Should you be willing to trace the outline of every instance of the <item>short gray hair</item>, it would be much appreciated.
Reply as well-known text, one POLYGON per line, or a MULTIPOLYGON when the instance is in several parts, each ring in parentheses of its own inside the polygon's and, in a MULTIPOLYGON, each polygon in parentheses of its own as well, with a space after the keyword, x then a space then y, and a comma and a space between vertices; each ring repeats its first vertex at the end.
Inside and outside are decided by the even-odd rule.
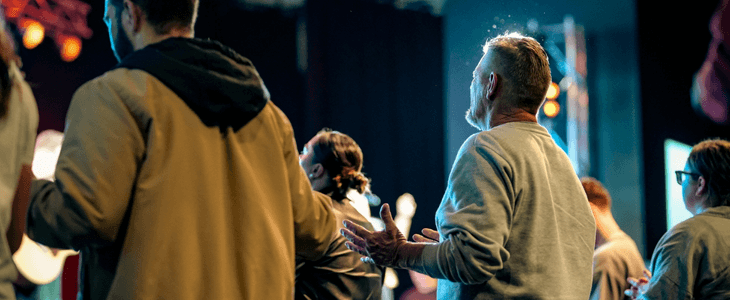
POLYGON ((517 106, 536 114, 544 99, 552 79, 547 54, 541 45, 533 38, 524 36, 518 33, 514 32, 500 35, 487 41, 483 48, 484 54, 491 50, 496 54, 499 60, 498 67, 506 81, 513 83, 504 86, 506 96, 512 99, 517 106))

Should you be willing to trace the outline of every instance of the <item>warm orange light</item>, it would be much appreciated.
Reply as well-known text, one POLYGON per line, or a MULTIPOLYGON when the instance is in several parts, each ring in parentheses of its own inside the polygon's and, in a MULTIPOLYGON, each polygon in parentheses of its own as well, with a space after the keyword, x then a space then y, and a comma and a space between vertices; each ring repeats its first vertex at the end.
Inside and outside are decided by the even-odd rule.
POLYGON ((553 100, 557 98, 560 92, 560 90, 559 86, 555 82, 551 82, 546 95, 546 98, 550 100, 553 100))
POLYGON ((560 107, 557 101, 551 100, 549 100, 545 102, 543 106, 543 110, 546 116, 550 118, 552 118, 556 116, 559 112, 560 111, 560 107))
POLYGON ((64 35, 59 37, 60 41, 60 45, 61 57, 65 62, 70 62, 74 60, 79 56, 81 49, 81 41, 78 37, 74 36, 68 36, 64 35))
POLYGON ((17 18, 20 14, 22 10, 20 8, 16 7, 10 7, 6 8, 6 13, 7 19, 12 19, 17 18))
POLYGON ((32 49, 36 47, 43 41, 45 34, 45 30, 43 26, 39 22, 32 20, 27 19, 22 22, 21 26, 25 31, 23 37, 23 45, 28 49, 32 49))

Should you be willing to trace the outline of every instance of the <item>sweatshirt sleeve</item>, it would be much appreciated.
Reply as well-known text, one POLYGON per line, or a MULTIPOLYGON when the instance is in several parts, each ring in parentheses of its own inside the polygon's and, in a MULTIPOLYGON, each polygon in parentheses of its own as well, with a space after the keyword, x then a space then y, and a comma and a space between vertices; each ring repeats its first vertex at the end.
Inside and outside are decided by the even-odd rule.
MULTIPOLYGON (((312 190, 310 183, 304 171, 299 164, 298 152, 291 127, 288 121, 285 127, 284 148, 291 193, 293 215, 294 219, 295 251, 297 256, 309 260, 316 260, 322 257, 328 249, 330 243, 337 233, 335 216, 331 206, 331 201, 328 196, 312 190)), ((284 120, 288 119, 280 112, 284 120)))
POLYGON ((502 269, 510 254, 503 246, 508 238, 512 220, 514 204, 514 194, 511 181, 512 170, 505 160, 484 145, 476 145, 474 139, 469 140, 455 163, 446 193, 437 214, 439 232, 441 237, 440 243, 426 246, 414 269, 433 277, 466 284, 477 284, 485 282, 492 278, 496 272, 502 269))
POLYGON ((48 246, 79 249, 85 246, 102 245, 116 239, 123 218, 126 213, 137 174, 138 165, 142 160, 145 147, 142 135, 130 109, 126 106, 119 93, 110 86, 99 80, 94 80, 81 87, 74 95, 68 113, 64 139, 55 174, 55 182, 40 180, 33 182, 31 189, 31 200, 27 220, 27 232, 30 238, 48 246))

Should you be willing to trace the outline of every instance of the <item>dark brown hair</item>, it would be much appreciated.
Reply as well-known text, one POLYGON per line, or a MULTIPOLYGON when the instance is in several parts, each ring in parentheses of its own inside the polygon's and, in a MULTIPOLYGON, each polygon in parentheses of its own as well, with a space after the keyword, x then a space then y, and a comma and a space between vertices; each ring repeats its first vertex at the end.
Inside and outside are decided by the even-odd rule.
MULTIPOLYGON (((157 34, 166 34, 175 28, 188 28, 192 30, 196 19, 199 2, 198 0, 182 0, 172 1, 150 0, 129 0, 133 3, 140 7, 145 16, 147 21, 152 25, 157 34)), ((110 4, 114 6, 117 14, 117 18, 119 18, 124 8, 123 4, 125 0, 110 0, 110 4)))
POLYGON ((329 176, 332 180, 331 185, 328 189, 334 192, 333 198, 343 198, 349 188, 353 188, 362 193, 369 189, 369 185, 370 181, 361 171, 363 164, 363 154, 361 148, 349 135, 326 128, 317 133, 311 145, 313 153, 312 162, 321 164, 329 176))
POLYGON ((720 139, 708 139, 697 144, 693 147, 687 160, 687 164, 692 172, 696 172, 705 178, 708 186, 709 198, 710 203, 706 203, 707 207, 730 206, 730 142, 720 139))

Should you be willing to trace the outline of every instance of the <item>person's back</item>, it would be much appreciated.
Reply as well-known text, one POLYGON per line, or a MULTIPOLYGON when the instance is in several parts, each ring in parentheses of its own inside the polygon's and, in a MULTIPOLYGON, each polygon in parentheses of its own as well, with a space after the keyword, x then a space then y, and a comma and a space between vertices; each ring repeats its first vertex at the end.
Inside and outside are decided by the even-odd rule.
POLYGON ((449 177, 447 188, 436 215, 437 232, 426 230, 414 237, 415 243, 408 242, 395 226, 387 205, 381 206, 381 217, 385 224, 385 232, 372 232, 346 220, 342 234, 348 238, 347 247, 365 256, 367 260, 383 265, 410 269, 438 279, 438 299, 586 299, 590 293, 591 264, 596 228, 585 194, 567 156, 555 143, 546 129, 537 123, 537 113, 545 98, 551 79, 547 53, 535 39, 512 33, 491 38, 484 46, 484 54, 474 71, 471 86, 471 104, 466 114, 467 121, 481 131, 467 139, 461 147, 449 177))
MULTIPOLYGON (((363 263, 360 259, 360 255, 347 249, 345 245, 346 239, 338 233, 323 257, 314 261, 298 261, 297 268, 296 290, 295 299, 360 299, 379 300, 381 297, 384 269, 374 264, 363 263)), ((332 198, 332 203, 338 226, 338 230, 343 227, 342 220, 349 220, 370 230, 374 230, 372 224, 352 206, 349 199, 336 200, 332 198)))
POLYGON ((358 144, 349 136, 343 133, 324 128, 305 144, 299 157, 300 164, 307 174, 313 189, 325 193, 331 197, 331 204, 337 220, 337 231, 333 231, 334 236, 325 254, 319 259, 297 258, 295 299, 335 299, 376 300, 380 299, 384 272, 384 268, 375 265, 362 262, 358 253, 349 250, 346 246, 346 239, 338 233, 343 229, 343 221, 348 220, 373 231, 373 225, 354 207, 352 198, 363 197, 363 193, 369 192, 369 179, 361 172, 363 167, 363 153, 358 144))
POLYGON ((621 231, 607 238, 607 242, 596 249, 593 258, 593 283, 591 291, 591 300, 628 299, 624 292, 630 286, 626 280, 629 277, 639 278, 645 269, 644 262, 634 241, 625 232, 621 231))
POLYGON ((12 254, 19 248, 22 239, 29 186, 32 175, 30 168, 33 157, 33 150, 39 118, 35 99, 29 86, 25 81, 19 67, 20 61, 16 54, 11 33, 6 29, 2 9, 0 9, 0 299, 16 299, 13 283, 17 276, 17 271, 12 259, 12 254))
POLYGON ((647 291, 638 299, 718 299, 730 299, 730 229, 730 206, 716 206, 708 209, 676 225, 667 232, 658 243, 652 258, 650 270, 656 280, 652 280, 647 286, 647 291), (662 287, 672 285, 672 290, 662 287))
POLYGON ((651 269, 641 278, 628 278, 631 287, 624 292, 634 299, 730 299, 730 232, 728 228, 730 224, 730 142, 722 139, 707 139, 693 146, 683 169, 675 171, 677 183, 682 186, 684 207, 694 216, 671 228, 659 241, 654 250, 651 261, 651 269))
MULTIPOLYGON (((506 218, 510 228, 488 228, 505 235, 502 254, 503 264, 486 283, 472 285, 440 280, 438 289, 439 299, 450 299, 451 295, 459 295, 459 299, 488 299, 496 297, 503 299, 585 299, 589 293, 591 272, 591 260, 595 227, 585 195, 565 153, 554 143, 546 129, 536 123, 522 122, 512 122, 476 134, 467 139, 459 153, 452 175, 474 176, 478 168, 487 167, 494 170, 493 177, 488 172, 481 174, 478 180, 489 186, 477 193, 492 192, 492 187, 499 186, 502 193, 482 203, 473 203, 473 207, 454 207, 442 206, 437 214, 437 225, 441 234, 456 230, 463 226, 482 227, 495 220, 483 220, 474 225, 475 220, 457 220, 449 218, 445 210, 474 209, 474 216, 482 215, 492 218, 506 218), (479 166, 476 161, 489 162, 489 166, 479 166), (505 211, 508 215, 502 216, 498 211, 505 211)), ((449 186, 444 198, 449 197, 455 187, 449 186)), ((476 243, 480 237, 474 237, 476 243)), ((450 182, 459 180, 452 178, 450 182)))
POLYGON ((613 201, 609 192, 598 179, 590 177, 581 177, 581 183, 586 194, 592 212, 596 222, 596 247, 593 257, 593 282, 591 290, 590 300, 620 300, 628 298, 623 291, 630 287, 627 278, 632 277, 636 278, 641 277, 645 269, 644 260, 635 243, 620 227, 614 218, 611 209, 613 201))
POLYGON ((33 185, 35 198, 30 210, 29 235, 52 246, 69 245, 82 250, 82 297, 88 299, 291 299, 294 288, 295 254, 315 259, 323 254, 334 232, 334 219, 326 196, 313 192, 299 163, 291 126, 287 118, 269 99, 269 95, 251 62, 216 42, 185 38, 170 38, 132 53, 115 69, 83 85, 75 94, 68 115, 66 134, 57 166, 55 183, 39 182, 33 185))

